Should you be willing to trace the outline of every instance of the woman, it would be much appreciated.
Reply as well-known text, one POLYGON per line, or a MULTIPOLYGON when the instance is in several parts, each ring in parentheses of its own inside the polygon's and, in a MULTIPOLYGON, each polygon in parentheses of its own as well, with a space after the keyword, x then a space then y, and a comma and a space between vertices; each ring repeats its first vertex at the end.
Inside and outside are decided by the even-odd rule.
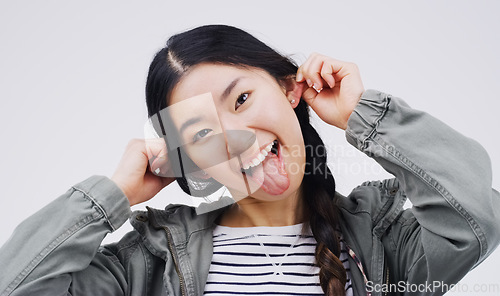
POLYGON ((244 31, 228 26, 204 26, 171 37, 165 48, 158 52, 150 67, 146 90, 147 105, 152 125, 166 142, 132 140, 112 178, 94 176, 73 187, 65 194, 21 224, 0 253, 0 262, 8 272, 0 281, 0 295, 53 295, 69 293, 73 295, 218 295, 237 294, 264 295, 378 295, 416 292, 420 294, 441 295, 492 252, 500 240, 499 194, 491 186, 489 159, 483 148, 425 113, 411 109, 400 99, 372 90, 364 90, 357 66, 314 53, 300 68, 244 31), (309 122, 308 105, 326 122, 345 130, 348 142, 379 162, 396 179, 363 183, 346 198, 336 193, 334 180, 327 166, 323 142, 309 122), (133 213, 130 220, 135 229, 116 244, 98 247, 106 234, 121 226, 130 215, 130 206, 146 201, 175 179, 185 191, 195 196, 205 196, 225 185, 237 203, 199 215, 190 206, 176 206, 133 213), (412 201, 413 209, 402 210, 406 197, 412 201))

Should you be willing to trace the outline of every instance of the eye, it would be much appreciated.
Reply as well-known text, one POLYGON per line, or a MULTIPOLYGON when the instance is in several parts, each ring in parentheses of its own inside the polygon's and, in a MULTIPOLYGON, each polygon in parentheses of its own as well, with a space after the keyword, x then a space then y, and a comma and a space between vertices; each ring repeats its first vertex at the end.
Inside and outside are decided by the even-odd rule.
POLYGON ((248 98, 249 94, 247 93, 243 93, 239 95, 235 103, 235 110, 239 108, 243 103, 245 103, 248 98))
POLYGON ((204 137, 213 130, 209 129, 203 129, 196 133, 193 137, 193 142, 197 142, 198 141, 204 137))

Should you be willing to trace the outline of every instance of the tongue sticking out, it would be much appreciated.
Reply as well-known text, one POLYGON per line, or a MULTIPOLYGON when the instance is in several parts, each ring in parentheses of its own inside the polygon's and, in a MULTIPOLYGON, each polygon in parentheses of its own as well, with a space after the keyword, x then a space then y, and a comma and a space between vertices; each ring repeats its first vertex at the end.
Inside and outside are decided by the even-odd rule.
POLYGON ((287 174, 285 170, 283 161, 279 159, 277 155, 273 153, 269 153, 265 160, 262 163, 262 168, 256 169, 252 177, 258 180, 262 180, 262 189, 267 193, 273 195, 278 195, 283 193, 289 186, 290 182, 287 174))

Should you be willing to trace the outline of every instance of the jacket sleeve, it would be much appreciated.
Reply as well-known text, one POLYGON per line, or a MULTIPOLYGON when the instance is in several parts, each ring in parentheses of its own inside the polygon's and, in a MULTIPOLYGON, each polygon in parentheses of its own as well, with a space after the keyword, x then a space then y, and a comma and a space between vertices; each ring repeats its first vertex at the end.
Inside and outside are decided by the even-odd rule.
MULTIPOLYGON (((363 152, 374 159, 398 179, 400 186, 400 194, 406 195, 413 204, 412 208, 401 213, 388 230, 384 244, 389 260, 394 264, 392 272, 396 279, 412 284, 432 283, 451 284, 458 282, 462 277, 494 251, 500 240, 500 194, 492 188, 492 176, 490 160, 485 150, 475 141, 462 135, 427 113, 412 109, 401 99, 373 90, 366 90, 349 119, 346 134, 347 140, 363 152)), ((442 294, 441 290, 435 293, 442 294)))
POLYGON ((0 280, 0 295, 86 295, 85 291, 79 290, 81 286, 74 282, 79 280, 93 282, 100 287, 100 295, 123 295, 126 290, 126 277, 124 269, 114 255, 99 247, 106 234, 120 227, 130 215, 130 207, 128 201, 122 192, 112 181, 105 177, 93 176, 77 185, 20 224, 6 243, 0 248, 0 263, 2 270, 0 280), (92 281, 89 276, 97 280, 92 281))

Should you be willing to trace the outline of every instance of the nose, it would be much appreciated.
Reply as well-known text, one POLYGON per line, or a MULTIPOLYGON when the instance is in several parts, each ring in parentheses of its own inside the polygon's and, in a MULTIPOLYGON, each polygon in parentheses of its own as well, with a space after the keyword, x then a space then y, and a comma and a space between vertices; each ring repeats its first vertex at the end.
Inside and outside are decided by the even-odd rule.
POLYGON ((256 137, 254 132, 247 130, 226 130, 225 132, 227 144, 228 152, 229 159, 240 155, 248 149, 255 143, 256 137))

